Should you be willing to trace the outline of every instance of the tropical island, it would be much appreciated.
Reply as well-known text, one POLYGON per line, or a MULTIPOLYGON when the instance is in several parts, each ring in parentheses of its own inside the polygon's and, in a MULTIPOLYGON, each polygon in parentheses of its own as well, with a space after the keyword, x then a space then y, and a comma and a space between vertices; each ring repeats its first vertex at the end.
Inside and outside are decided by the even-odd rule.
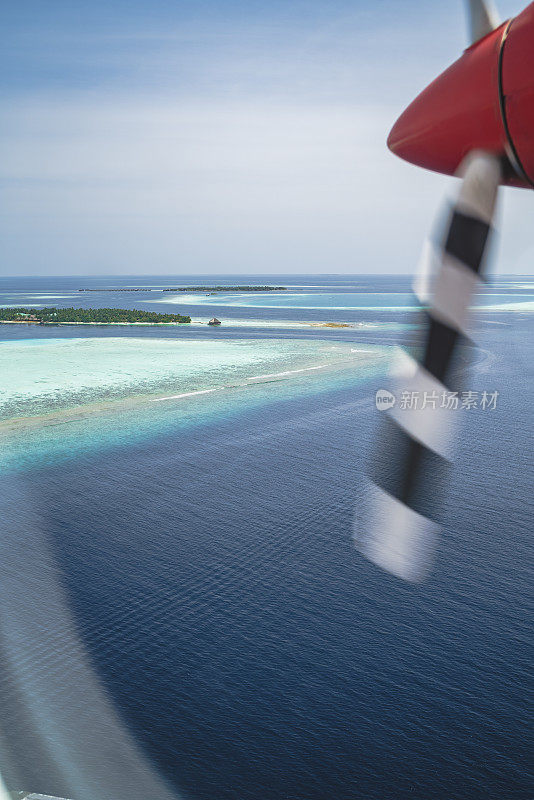
POLYGON ((33 308, 19 307, 15 308, 0 308, 0 322, 11 322, 49 324, 73 323, 84 324, 176 324, 191 323, 191 317, 178 314, 115 308, 60 308, 50 307, 37 309, 33 308))
POLYGON ((281 286, 269 286, 265 285, 261 286, 250 286, 244 285, 242 286, 215 286, 211 287, 207 286, 182 287, 176 288, 165 288, 161 290, 164 292, 205 292, 209 293, 226 292, 257 292, 280 291, 286 290, 287 287, 281 286))
POLYGON ((242 286, 195 286, 171 288, 155 289, 147 287, 123 288, 111 288, 107 287, 103 288, 81 288, 77 290, 80 292, 149 292, 153 291, 174 292, 203 292, 207 293, 228 292, 239 292, 280 291, 287 290, 287 287, 281 286, 269 286, 265 285, 261 286, 250 286, 244 285, 242 286))

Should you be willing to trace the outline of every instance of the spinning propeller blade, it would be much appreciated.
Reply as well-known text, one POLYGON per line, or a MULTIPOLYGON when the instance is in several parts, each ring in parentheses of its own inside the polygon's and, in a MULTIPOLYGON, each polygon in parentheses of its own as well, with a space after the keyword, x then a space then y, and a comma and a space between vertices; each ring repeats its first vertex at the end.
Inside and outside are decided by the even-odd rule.
POLYGON ((499 158, 484 152, 473 152, 464 159, 459 171, 463 179, 440 252, 427 245, 423 251, 422 272, 414 284, 414 291, 420 303, 425 309, 426 341, 419 361, 407 356, 396 394, 397 403, 386 412, 379 435, 377 452, 370 469, 371 484, 364 500, 365 505, 355 533, 358 546, 369 559, 396 575, 410 581, 418 581, 424 578, 430 566, 437 541, 438 527, 433 510, 444 472, 451 459, 451 442, 455 409, 441 406, 443 395, 454 390, 450 380, 453 355, 457 346, 468 338, 467 324, 472 295, 480 286, 485 254, 490 237, 498 187, 501 179, 501 164, 499 158), (418 409, 398 402, 402 392, 432 399, 428 407, 418 409))
POLYGON ((475 43, 498 27, 500 23, 499 16, 491 0, 468 0, 467 6, 470 44, 475 43))

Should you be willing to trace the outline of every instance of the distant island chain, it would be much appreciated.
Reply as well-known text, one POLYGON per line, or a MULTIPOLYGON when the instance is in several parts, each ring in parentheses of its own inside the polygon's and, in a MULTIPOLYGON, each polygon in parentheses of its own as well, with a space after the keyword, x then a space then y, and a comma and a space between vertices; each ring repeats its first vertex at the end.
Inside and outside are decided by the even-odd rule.
POLYGON ((99 288, 82 288, 77 290, 80 292, 149 292, 153 291, 174 292, 203 292, 207 293, 230 292, 253 292, 284 291, 288 287, 280 286, 266 286, 244 285, 242 286, 195 286, 157 289, 145 287, 135 287, 111 288, 107 287, 99 288))

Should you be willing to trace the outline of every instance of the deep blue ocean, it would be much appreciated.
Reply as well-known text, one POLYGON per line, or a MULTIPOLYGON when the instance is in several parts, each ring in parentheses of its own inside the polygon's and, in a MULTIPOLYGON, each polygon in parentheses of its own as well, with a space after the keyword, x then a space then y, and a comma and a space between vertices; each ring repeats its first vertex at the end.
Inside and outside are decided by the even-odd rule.
MULTIPOLYGON (((106 447, 6 474, 0 487, 5 530, 26 522, 20 496, 28 497, 58 563, 76 625, 97 674, 128 730, 171 787, 192 800, 468 800, 526 800, 532 797, 532 596, 533 460, 532 437, 532 281, 494 278, 481 303, 491 308, 475 313, 479 348, 467 379, 468 389, 500 392, 496 410, 464 412, 457 458, 440 515, 443 527, 438 559, 430 579, 421 585, 406 584, 365 561, 352 543, 353 518, 362 494, 364 468, 377 423, 374 393, 384 382, 382 375, 352 383, 335 381, 317 391, 283 393, 208 415, 193 427, 159 427, 142 440, 119 439, 106 447)), ((198 285, 200 278, 0 278, 0 304, 123 306, 242 320, 321 320, 375 322, 377 328, 320 330, 248 327, 246 338, 329 337, 334 341, 392 345, 413 332, 408 278, 359 276, 205 278, 205 284, 274 283, 288 286, 294 297, 235 297, 225 306, 216 298, 178 306, 163 301, 162 286, 198 285), (154 288, 153 292, 77 292, 78 288, 118 288, 122 286, 154 288)), ((31 327, 31 337, 174 336, 172 329, 31 327)), ((61 780, 38 786, 38 768, 25 770, 34 785, 15 788, 61 794, 61 780)), ((243 337, 243 330, 191 328, 191 337, 243 337)), ((47 671, 47 648, 41 648, 19 668, 47 671)), ((29 337, 30 327, 0 325, 0 340, 29 337)))

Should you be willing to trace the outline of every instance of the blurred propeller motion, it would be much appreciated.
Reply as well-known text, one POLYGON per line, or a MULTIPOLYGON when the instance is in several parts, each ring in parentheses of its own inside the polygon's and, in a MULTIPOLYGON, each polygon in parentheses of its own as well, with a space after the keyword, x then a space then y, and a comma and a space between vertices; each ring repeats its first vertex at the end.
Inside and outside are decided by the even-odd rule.
MULTIPOLYGON (((458 389, 453 372, 454 356, 458 346, 469 341, 468 314, 473 294, 481 289, 482 276, 492 229, 499 184, 533 188, 534 168, 534 2, 514 19, 501 24, 493 6, 483 0, 469 0, 467 5, 470 45, 462 56, 418 96, 396 122, 388 138, 388 146, 398 156, 418 166, 449 175, 456 174, 463 180, 440 244, 425 243, 420 272, 412 285, 419 305, 423 307, 425 338, 419 361, 407 356, 398 372, 397 400, 403 391, 421 397, 438 397, 458 389)), ((362 553, 381 567, 406 580, 416 582, 423 580, 430 570, 438 540, 438 508, 448 466, 451 462, 455 411, 439 404, 419 408, 406 404, 395 404, 384 413, 369 469, 370 482, 355 524, 355 540, 362 553)))
POLYGON ((468 28, 471 43, 475 43, 490 33, 499 26, 500 22, 498 13, 493 3, 488 0, 468 0, 468 28))

